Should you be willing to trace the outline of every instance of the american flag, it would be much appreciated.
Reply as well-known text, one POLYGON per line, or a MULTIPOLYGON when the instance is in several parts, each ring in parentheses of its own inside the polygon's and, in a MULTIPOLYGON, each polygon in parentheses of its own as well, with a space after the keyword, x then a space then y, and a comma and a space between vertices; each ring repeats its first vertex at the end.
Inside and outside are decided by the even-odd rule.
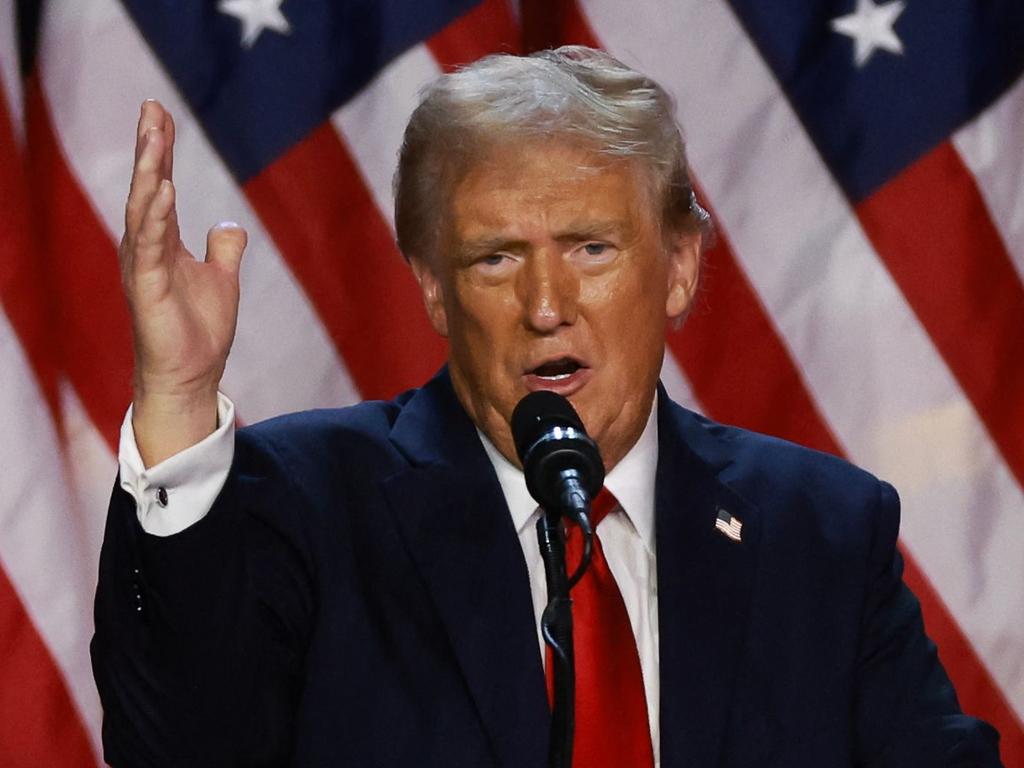
POLYGON ((711 416, 847 457, 898 486, 903 500, 902 543, 907 572, 965 709, 998 726, 1006 765, 1024 766, 1024 133, 1024 3, 1016 0, 830 0, 775 4, 750 0, 407 0, 81 0, 41 3, 0 0, 0 630, 0 764, 7 767, 100 765, 100 709, 89 667, 90 610, 106 502, 113 481, 118 426, 130 399, 131 343, 116 261, 140 100, 158 97, 177 118, 176 180, 184 240, 201 253, 207 226, 234 219, 250 231, 238 333, 223 384, 245 423, 286 411, 387 396, 426 380, 446 351, 427 323, 416 288, 393 242, 390 182, 402 129, 421 85, 445 70, 495 51, 523 51, 568 42, 601 46, 662 82, 677 98, 695 178, 719 229, 699 303, 681 332, 670 334, 663 379, 673 397, 711 416))
POLYGON ((742 522, 733 516, 726 509, 718 508, 715 524, 715 528, 732 540, 738 542, 742 540, 742 522))

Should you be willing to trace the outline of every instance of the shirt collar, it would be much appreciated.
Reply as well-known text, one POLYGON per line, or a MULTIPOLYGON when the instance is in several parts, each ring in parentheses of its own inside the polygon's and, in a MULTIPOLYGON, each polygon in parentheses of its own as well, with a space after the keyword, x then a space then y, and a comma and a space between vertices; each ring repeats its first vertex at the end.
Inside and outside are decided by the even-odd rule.
MULTIPOLYGON (((635 444, 605 478, 605 485, 618 501, 649 552, 654 554, 654 512, 655 482, 658 454, 657 394, 644 429, 635 444)), ((510 512, 514 527, 519 535, 531 521, 538 507, 528 491, 522 471, 506 459, 483 433, 477 430, 486 452, 493 466, 510 512)))

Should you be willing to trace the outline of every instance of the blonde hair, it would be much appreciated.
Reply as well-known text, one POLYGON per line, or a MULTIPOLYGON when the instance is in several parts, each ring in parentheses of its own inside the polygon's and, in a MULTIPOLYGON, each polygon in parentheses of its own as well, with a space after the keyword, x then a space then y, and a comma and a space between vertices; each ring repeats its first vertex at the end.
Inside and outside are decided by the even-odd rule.
POLYGON ((580 46, 567 46, 527 56, 497 55, 487 57, 453 73, 443 75, 426 87, 406 129, 394 181, 397 242, 405 257, 431 259, 441 237, 449 196, 464 171, 482 151, 500 141, 535 138, 563 138, 582 142, 600 156, 638 163, 649 175, 664 231, 707 230, 710 216, 696 201, 689 175, 684 142, 675 118, 673 100, 659 84, 603 52, 580 46))

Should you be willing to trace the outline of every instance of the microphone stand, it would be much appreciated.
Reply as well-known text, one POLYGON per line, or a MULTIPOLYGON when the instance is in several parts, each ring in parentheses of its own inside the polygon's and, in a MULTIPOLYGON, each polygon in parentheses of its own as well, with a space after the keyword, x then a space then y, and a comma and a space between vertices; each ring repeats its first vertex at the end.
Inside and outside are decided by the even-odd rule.
POLYGON ((592 549, 592 534, 589 518, 589 501, 576 485, 563 498, 563 508, 552 511, 543 510, 536 526, 541 555, 544 562, 548 602, 541 618, 541 628, 544 641, 552 651, 553 702, 548 761, 549 768, 571 768, 572 764, 575 717, 575 676, 571 589, 581 578, 590 562, 592 549), (581 562, 570 579, 567 572, 565 549, 565 533, 561 522, 563 510, 579 525, 584 537, 584 548, 581 562))
POLYGON ((575 714, 574 710, 575 678, 570 590, 565 558, 565 543, 560 514, 546 511, 538 519, 536 527, 541 554, 545 568, 548 603, 541 617, 541 628, 544 641, 552 650, 553 706, 548 758, 548 768, 571 768, 572 761, 575 714))

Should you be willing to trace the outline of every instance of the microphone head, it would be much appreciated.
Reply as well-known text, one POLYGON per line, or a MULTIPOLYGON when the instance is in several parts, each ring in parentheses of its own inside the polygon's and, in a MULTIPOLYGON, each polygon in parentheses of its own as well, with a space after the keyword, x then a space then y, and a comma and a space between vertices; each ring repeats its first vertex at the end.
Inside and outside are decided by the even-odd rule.
POLYGON ((527 449, 551 427, 572 427, 584 434, 587 434, 581 420, 571 403, 564 397, 548 390, 539 390, 531 393, 522 398, 513 411, 510 424, 517 454, 522 462, 527 449))
POLYGON ((536 501, 548 511, 559 508, 563 474, 569 472, 576 476, 590 497, 594 498, 600 490, 604 479, 604 467, 596 444, 587 434, 581 420, 570 402, 565 398, 553 392, 542 390, 528 394, 516 405, 510 423, 517 454, 522 464, 529 491, 536 501))

